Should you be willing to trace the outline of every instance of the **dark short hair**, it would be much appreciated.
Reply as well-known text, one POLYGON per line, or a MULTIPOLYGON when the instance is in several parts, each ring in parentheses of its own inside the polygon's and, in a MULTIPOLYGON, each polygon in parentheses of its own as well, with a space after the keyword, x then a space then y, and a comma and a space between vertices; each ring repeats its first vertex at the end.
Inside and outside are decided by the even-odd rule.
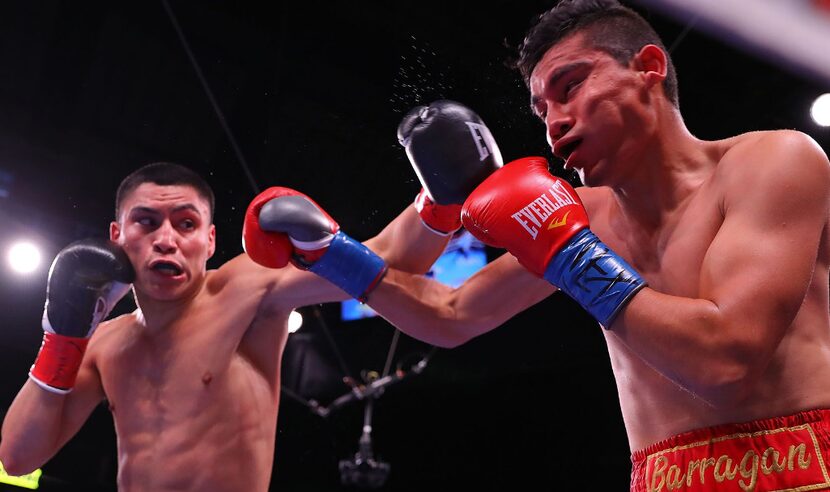
POLYGON ((577 32, 584 33, 588 44, 607 53, 620 63, 626 65, 643 46, 653 44, 661 48, 667 55, 667 75, 663 84, 665 94, 675 107, 679 107, 679 101, 675 68, 670 56, 659 36, 645 19, 633 10, 622 5, 617 0, 562 0, 557 5, 540 15, 533 26, 529 29, 523 41, 518 48, 518 57, 512 63, 520 72, 527 85, 533 70, 548 50, 568 36, 577 32))
POLYGON ((213 191, 207 182, 196 172, 180 164, 169 162, 155 162, 143 166, 130 174, 122 180, 116 193, 115 212, 115 217, 118 221, 122 203, 128 195, 142 184, 147 183, 152 183, 163 186, 176 185, 190 186, 196 190, 201 197, 208 201, 210 210, 210 219, 212 223, 214 212, 215 198, 213 191))

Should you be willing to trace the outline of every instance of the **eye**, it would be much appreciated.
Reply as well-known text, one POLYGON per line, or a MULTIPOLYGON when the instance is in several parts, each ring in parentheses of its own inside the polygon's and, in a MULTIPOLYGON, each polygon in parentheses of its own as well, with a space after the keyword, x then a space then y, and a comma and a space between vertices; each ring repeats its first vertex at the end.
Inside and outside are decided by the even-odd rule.
POLYGON ((139 224, 146 227, 152 227, 156 225, 156 221, 153 218, 149 217, 140 217, 135 221, 139 224))
POLYGON ((180 225, 182 229, 191 230, 196 228, 196 222, 191 219, 186 219, 182 221, 181 221, 180 225))
POLYGON ((566 99, 570 97, 573 91, 581 85, 581 79, 572 79, 566 83, 564 90, 564 94, 566 99))

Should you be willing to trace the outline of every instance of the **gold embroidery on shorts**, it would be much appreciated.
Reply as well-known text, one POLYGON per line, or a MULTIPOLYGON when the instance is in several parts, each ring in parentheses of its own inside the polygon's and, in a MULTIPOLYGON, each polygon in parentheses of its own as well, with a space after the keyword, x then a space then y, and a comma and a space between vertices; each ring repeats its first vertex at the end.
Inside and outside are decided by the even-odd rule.
POLYGON ((810 424, 803 424, 798 426, 750 433, 738 433, 705 441, 700 441, 656 452, 646 457, 648 492, 674 491, 698 483, 703 486, 709 477, 713 478, 717 484, 738 479, 737 484, 744 491, 754 491, 757 483, 759 471, 765 475, 803 470, 810 468, 814 454, 824 482, 769 492, 804 492, 830 486, 830 478, 815 433, 810 424), (807 430, 812 442, 812 453, 808 448, 806 443, 790 444, 786 454, 770 446, 760 456, 754 449, 748 449, 739 462, 735 462, 729 455, 690 460, 683 470, 678 464, 669 464, 667 454, 692 448, 740 438, 753 438, 785 432, 795 432, 807 430), (648 463, 654 460, 649 474, 648 463), (706 471, 711 468, 711 475, 706 471))
POLYGON ((774 448, 770 447, 763 452, 761 466, 762 473, 768 475, 774 472, 780 472, 786 469, 787 460, 782 460, 779 464, 778 459, 780 452, 774 448))

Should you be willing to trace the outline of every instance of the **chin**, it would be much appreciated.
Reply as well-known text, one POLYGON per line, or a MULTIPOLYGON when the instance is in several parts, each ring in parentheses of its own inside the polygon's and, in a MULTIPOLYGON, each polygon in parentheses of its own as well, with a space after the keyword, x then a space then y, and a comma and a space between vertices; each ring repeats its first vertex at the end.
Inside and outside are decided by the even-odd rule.
POLYGON ((610 186, 613 184, 609 182, 609 177, 607 172, 603 172, 608 169, 604 164, 604 162, 596 162, 584 167, 578 169, 577 172, 582 183, 588 187, 593 187, 610 186))
POLYGON ((185 284, 183 285, 170 286, 156 285, 143 285, 141 289, 143 296, 155 301, 174 301, 185 297, 188 291, 189 285, 185 284))
POLYGON ((584 186, 589 187, 594 187, 603 186, 604 184, 600 178, 597 174, 593 169, 586 171, 586 168, 581 168, 576 171, 580 181, 584 186))

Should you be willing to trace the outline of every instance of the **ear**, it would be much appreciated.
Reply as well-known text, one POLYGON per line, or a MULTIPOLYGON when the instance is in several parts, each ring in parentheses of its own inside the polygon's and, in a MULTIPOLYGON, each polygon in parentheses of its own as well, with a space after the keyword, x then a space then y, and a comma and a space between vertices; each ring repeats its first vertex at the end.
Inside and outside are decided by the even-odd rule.
POLYGON ((645 45, 633 58, 634 68, 641 72, 647 84, 651 86, 662 84, 665 79, 667 74, 668 58, 665 52, 659 47, 653 44, 645 45))
POLYGON ((215 240, 216 230, 214 224, 210 224, 209 235, 208 258, 210 258, 214 255, 216 245, 215 240))
POLYGON ((117 242, 121 235, 120 226, 116 221, 110 222, 109 232, 110 240, 117 242))

